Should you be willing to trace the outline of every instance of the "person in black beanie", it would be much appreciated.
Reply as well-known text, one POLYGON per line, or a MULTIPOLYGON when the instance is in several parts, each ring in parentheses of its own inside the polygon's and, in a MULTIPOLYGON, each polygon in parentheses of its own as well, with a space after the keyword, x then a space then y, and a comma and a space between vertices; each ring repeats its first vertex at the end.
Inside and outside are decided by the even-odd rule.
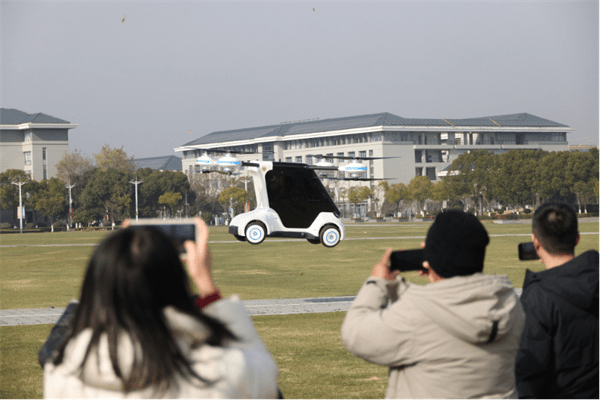
POLYGON ((355 355, 373 363, 390 366, 386 398, 427 398, 516 397, 514 362, 524 324, 525 317, 518 298, 508 277, 483 274, 485 251, 490 239, 486 230, 475 216, 461 211, 451 210, 439 214, 430 228, 425 243, 423 269, 418 273, 428 278, 430 283, 423 285, 412 284, 398 277, 398 271, 390 271, 388 262, 393 249, 387 250, 381 260, 373 266, 370 277, 365 281, 348 312, 341 328, 342 341, 346 348, 355 355))
POLYGON ((486 247, 489 243, 489 237, 484 227, 475 216, 456 210, 449 210, 438 215, 428 232, 425 247, 425 259, 438 275, 444 278, 455 276, 464 276, 483 271, 484 260, 486 247))

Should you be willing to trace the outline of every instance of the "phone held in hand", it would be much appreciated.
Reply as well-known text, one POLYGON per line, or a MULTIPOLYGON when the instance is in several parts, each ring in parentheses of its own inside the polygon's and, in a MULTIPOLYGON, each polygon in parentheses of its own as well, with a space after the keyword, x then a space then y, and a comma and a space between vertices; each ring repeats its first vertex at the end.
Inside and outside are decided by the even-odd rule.
POLYGON ((186 251, 183 243, 188 240, 195 242, 197 237, 199 236, 198 228, 193 219, 172 220, 168 219, 147 219, 131 220, 130 225, 133 226, 152 226, 160 230, 170 238, 177 249, 179 253, 185 253, 186 251))
POLYGON ((534 247, 534 246, 533 242, 527 242, 525 243, 520 243, 518 246, 518 252, 519 260, 523 261, 530 260, 535 260, 539 259, 539 257, 534 247))
POLYGON ((422 264, 424 260, 424 249, 414 249, 412 250, 393 251, 390 257, 390 271, 397 270, 401 272, 422 270, 424 269, 422 264))

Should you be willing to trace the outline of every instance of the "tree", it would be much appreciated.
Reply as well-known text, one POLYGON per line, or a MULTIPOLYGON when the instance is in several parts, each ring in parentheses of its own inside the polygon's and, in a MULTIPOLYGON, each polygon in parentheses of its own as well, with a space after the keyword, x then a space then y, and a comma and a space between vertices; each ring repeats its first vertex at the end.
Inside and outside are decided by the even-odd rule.
POLYGON ((233 186, 226 189, 221 192, 218 198, 218 202, 225 207, 228 211, 232 209, 231 218, 232 218, 239 212, 243 209, 243 205, 247 198, 247 194, 245 190, 235 186, 233 186))
POLYGON ((159 197, 158 202, 160 204, 164 204, 168 207, 169 207, 171 214, 171 216, 174 216, 174 208, 181 202, 182 198, 182 197, 181 193, 177 192, 178 193, 172 192, 167 192, 165 193, 159 197))
POLYGON ((86 175, 94 168, 91 159, 81 154, 80 150, 74 150, 72 153, 66 152, 56 165, 57 171, 57 177, 62 180, 66 184, 71 184, 79 186, 82 185, 86 175))
POLYGON ((441 201, 448 201, 450 204, 451 197, 451 193, 449 187, 449 180, 445 178, 439 180, 433 184, 431 195, 431 200, 443 202, 441 201))
POLYGON ((423 209, 423 202, 431 196, 433 187, 433 184, 430 179, 426 176, 415 176, 409 183, 407 186, 408 197, 413 200, 416 200, 421 214, 424 214, 423 209))
POLYGON ((536 171, 540 163, 543 159, 546 153, 540 150, 510 150, 499 158, 497 171, 495 175, 497 186, 497 196, 499 200, 516 207, 535 204, 539 192, 538 179, 536 171))
POLYGON ((195 198, 195 194, 191 190, 189 182, 186 175, 182 172, 168 171, 159 171, 148 168, 138 169, 136 174, 139 180, 144 182, 138 186, 138 210, 141 217, 156 217, 160 196, 168 192, 179 193, 183 197, 184 192, 188 194, 188 203, 193 202, 195 198))
POLYGON ((133 177, 132 173, 110 169, 107 170, 97 169, 90 177, 89 181, 81 195, 81 207, 85 209, 75 215, 84 216, 89 219, 86 221, 77 220, 77 222, 90 222, 94 220, 103 220, 105 212, 108 212, 111 222, 120 219, 129 212, 128 208, 132 201, 132 196, 133 187, 129 182, 133 177))
POLYGON ((479 205, 479 213, 483 213, 484 206, 483 201, 486 200, 488 204, 493 200, 496 187, 494 180, 498 167, 497 156, 489 151, 472 151, 460 155, 451 165, 449 169, 449 174, 443 179, 445 191, 449 197, 459 198, 463 199, 463 203, 467 204, 469 199, 474 199, 479 205))
POLYGON ((108 145, 104 145, 99 153, 95 155, 95 158, 97 167, 104 170, 113 169, 124 172, 133 172, 136 170, 136 166, 133 161, 133 157, 128 157, 123 149, 123 145, 121 148, 112 148, 108 145))
POLYGON ((32 202, 35 209, 50 219, 51 228, 51 232, 54 232, 54 227, 53 223, 54 219, 59 213, 64 212, 67 205, 66 197, 67 197, 66 188, 61 180, 57 178, 52 178, 49 180, 44 180, 40 183, 38 188, 32 198, 32 202))
POLYGON ((348 201, 354 205, 355 212, 356 212, 358 203, 362 202, 369 198, 372 194, 371 189, 365 186, 359 186, 357 187, 351 187, 344 190, 344 194, 348 199, 348 201))
POLYGON ((27 194, 28 190, 34 186, 35 182, 24 171, 16 169, 10 169, 0 174, 0 205, 2 209, 8 210, 12 210, 13 214, 13 220, 17 221, 17 210, 19 206, 19 187, 12 182, 28 182, 21 186, 21 197, 23 206, 26 207, 28 203, 27 194))
POLYGON ((408 199, 408 192, 405 184, 401 183, 389 185, 386 181, 382 181, 380 184, 384 191, 385 195, 385 201, 391 204, 394 204, 394 210, 396 213, 400 211, 400 205, 401 201, 408 199))

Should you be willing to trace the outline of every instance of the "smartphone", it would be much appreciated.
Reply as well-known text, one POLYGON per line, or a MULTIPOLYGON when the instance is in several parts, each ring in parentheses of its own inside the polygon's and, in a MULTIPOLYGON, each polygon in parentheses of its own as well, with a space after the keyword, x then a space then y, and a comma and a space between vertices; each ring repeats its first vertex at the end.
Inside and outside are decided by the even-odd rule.
POLYGON ((424 260, 424 249, 412 249, 414 250, 393 251, 390 258, 390 271, 397 270, 402 272, 406 271, 410 271, 423 270, 422 264, 424 260))
POLYGON ((186 251, 183 243, 188 240, 195 241, 198 236, 198 228, 193 219, 176 220, 162 219, 139 219, 138 221, 132 220, 129 225, 136 226, 152 226, 160 230, 170 238, 177 249, 179 253, 185 253, 186 251))
POLYGON ((537 254, 536 250, 535 250, 533 242, 524 242, 526 243, 522 243, 518 244, 518 252, 519 260, 523 261, 528 260, 536 260, 540 258, 537 254))

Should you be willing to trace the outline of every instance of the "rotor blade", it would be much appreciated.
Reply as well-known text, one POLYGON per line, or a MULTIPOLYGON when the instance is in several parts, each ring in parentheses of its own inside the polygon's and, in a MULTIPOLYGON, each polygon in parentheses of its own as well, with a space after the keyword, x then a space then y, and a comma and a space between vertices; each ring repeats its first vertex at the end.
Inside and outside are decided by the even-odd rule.
POLYGON ((199 149, 197 150, 209 153, 211 152, 216 153, 221 153, 240 154, 256 154, 256 152, 251 152, 239 151, 222 149, 218 148, 213 148, 215 149, 199 149))
POLYGON ((310 165, 308 166, 310 169, 317 170, 324 170, 335 171, 339 171, 339 168, 334 166, 330 167, 328 166, 324 166, 310 165))
POLYGON ((309 154, 307 156, 325 159, 329 159, 354 160, 377 160, 381 159, 400 158, 400 156, 378 157, 373 157, 347 156, 325 155, 321 155, 309 154))
POLYGON ((395 178, 350 178, 352 177, 346 178, 339 178, 327 177, 326 179, 336 180, 345 181, 371 181, 390 180, 395 178))

